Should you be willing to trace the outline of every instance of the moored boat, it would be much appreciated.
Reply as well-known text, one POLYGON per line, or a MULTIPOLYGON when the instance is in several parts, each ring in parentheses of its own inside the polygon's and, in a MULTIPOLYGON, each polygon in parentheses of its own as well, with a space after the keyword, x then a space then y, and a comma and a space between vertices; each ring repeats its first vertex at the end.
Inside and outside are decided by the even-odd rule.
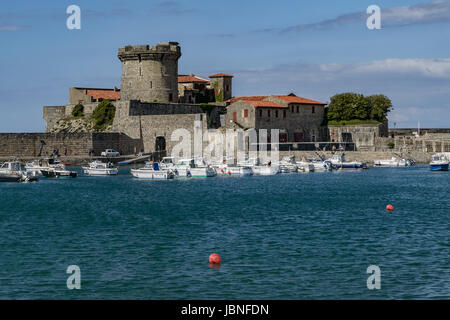
POLYGON ((203 163, 197 163, 192 159, 179 159, 173 167, 173 170, 177 176, 182 177, 213 177, 216 175, 216 171, 210 166, 203 163))
POLYGON ((44 177, 49 178, 76 178, 78 174, 77 173, 76 171, 71 171, 66 169, 65 166, 61 165, 59 166, 53 167, 46 169, 41 169, 41 172, 44 177))
POLYGON ((374 166, 385 167, 394 167, 407 166, 411 166, 415 164, 415 161, 412 159, 405 159, 397 156, 393 156, 391 159, 379 160, 374 160, 374 166))
POLYGON ((448 171, 449 169, 449 162, 450 162, 449 158, 446 154, 442 153, 438 154, 436 154, 432 156, 432 160, 429 165, 431 171, 448 171))
POLYGON ((90 162, 88 167, 83 167, 84 172, 86 175, 93 176, 100 176, 117 175, 118 173, 118 168, 116 167, 111 163, 105 163, 97 161, 90 162))
POLYGON ((331 165, 333 169, 339 170, 342 169, 367 169, 367 166, 365 162, 355 161, 346 161, 345 154, 345 153, 341 152, 343 153, 338 153, 334 154, 331 158, 327 160, 331 165))
POLYGON ((22 170, 19 161, 12 161, 3 163, 0 167, 0 182, 29 182, 38 180, 38 175, 31 172, 27 172, 22 170))
POLYGON ((152 179, 163 180, 172 179, 175 177, 175 173, 170 169, 162 169, 159 167, 159 163, 155 162, 148 162, 144 167, 137 169, 131 169, 130 171, 133 177, 135 177, 141 179, 152 179))
POLYGON ((53 158, 45 158, 43 159, 38 159, 31 162, 25 164, 25 168, 26 172, 30 172, 35 174, 42 175, 41 169, 42 170, 48 170, 48 169, 57 167, 63 165, 61 162, 53 158))

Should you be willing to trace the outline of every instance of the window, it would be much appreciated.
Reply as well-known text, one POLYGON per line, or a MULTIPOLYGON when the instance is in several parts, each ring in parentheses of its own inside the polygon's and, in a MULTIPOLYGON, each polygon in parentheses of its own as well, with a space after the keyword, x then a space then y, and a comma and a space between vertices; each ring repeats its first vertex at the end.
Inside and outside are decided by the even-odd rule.
POLYGON ((168 98, 169 102, 172 102, 173 98, 173 94, 171 93, 169 93, 169 100, 168 98))
POLYGON ((226 92, 229 92, 230 88, 229 85, 226 85, 226 92))
POLYGON ((270 117, 270 109, 268 109, 268 117, 270 117))
POLYGON ((278 118, 278 110, 275 110, 275 117, 278 118))
POLYGON ((233 112, 233 121, 236 122, 237 122, 237 112, 233 112))
POLYGON ((294 113, 294 105, 292 105, 291 108, 291 112, 294 113))
POLYGON ((244 118, 247 118, 248 116, 248 109, 244 109, 244 118))
POLYGON ((297 104, 296 112, 299 113, 299 106, 297 104))
POLYGON ((315 106, 312 106, 312 113, 315 113, 315 106))
POLYGON ((286 118, 286 110, 283 110, 283 118, 286 118))
POLYGON ((259 109, 259 116, 262 117, 262 109, 259 109))

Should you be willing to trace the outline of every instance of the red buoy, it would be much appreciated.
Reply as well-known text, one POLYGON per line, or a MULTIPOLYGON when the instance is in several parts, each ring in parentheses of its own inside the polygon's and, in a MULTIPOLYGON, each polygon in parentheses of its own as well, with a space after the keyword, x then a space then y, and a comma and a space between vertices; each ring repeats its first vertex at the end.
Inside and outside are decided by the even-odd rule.
POLYGON ((215 253, 212 253, 209 257, 209 263, 214 264, 219 264, 221 263, 221 259, 219 255, 215 253))
POLYGON ((231 171, 226 172, 229 174, 227 175, 231 175, 231 171))
POLYGON ((394 206, 390 204, 389 203, 386 207, 386 210, 389 211, 394 211, 394 206))

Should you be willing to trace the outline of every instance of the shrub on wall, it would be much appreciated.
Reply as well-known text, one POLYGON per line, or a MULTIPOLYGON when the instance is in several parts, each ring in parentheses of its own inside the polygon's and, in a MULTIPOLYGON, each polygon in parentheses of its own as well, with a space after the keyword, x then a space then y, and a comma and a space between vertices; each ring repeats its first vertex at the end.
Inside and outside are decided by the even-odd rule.
POLYGON ((103 131, 113 124, 116 108, 109 100, 105 100, 98 104, 98 105, 93 112, 91 119, 94 124, 94 129, 98 131, 103 131))
POLYGON ((72 116, 76 118, 83 117, 84 115, 84 106, 82 104, 78 104, 76 105, 75 105, 72 111, 72 116))
POLYGON ((362 96, 364 95, 349 92, 336 95, 330 98, 330 103, 327 109, 326 115, 328 124, 338 124, 351 121, 355 123, 380 123, 387 120, 387 115, 392 109, 392 104, 390 99, 383 95, 362 96))

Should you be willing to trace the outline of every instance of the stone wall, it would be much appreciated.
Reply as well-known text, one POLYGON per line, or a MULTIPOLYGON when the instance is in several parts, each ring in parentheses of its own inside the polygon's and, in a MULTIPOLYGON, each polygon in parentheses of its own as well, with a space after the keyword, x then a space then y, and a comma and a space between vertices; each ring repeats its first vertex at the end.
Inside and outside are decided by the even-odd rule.
POLYGON ((124 134, 114 133, 72 133, 68 134, 62 133, 6 133, 0 135, 0 157, 38 157, 42 147, 41 156, 51 155, 54 149, 58 149, 61 156, 67 148, 67 156, 87 156, 92 148, 97 156, 107 148, 112 148, 119 151, 120 149, 125 154, 132 154, 134 146, 138 146, 139 141, 132 139, 124 134))
POLYGON ((388 126, 387 122, 380 124, 372 124, 350 125, 328 125, 329 134, 329 138, 331 142, 354 142, 358 150, 370 150, 374 151, 376 149, 377 139, 379 137, 388 137, 388 126))
POLYGON ((194 129, 195 121, 200 123, 200 129, 204 132, 210 128, 217 128, 220 124, 220 114, 225 112, 225 108, 220 106, 204 108, 198 105, 188 104, 145 103, 138 101, 119 101, 116 105, 116 114, 113 126, 112 131, 124 133, 133 139, 137 139, 141 141, 141 147, 146 152, 153 152, 158 151, 158 147, 157 140, 160 144, 162 139, 169 154, 174 146, 179 142, 172 142, 171 137, 174 131, 178 129, 185 129, 191 136, 193 146, 194 129))
POLYGON ((43 111, 43 117, 46 122, 46 132, 48 132, 55 126, 57 122, 65 117, 66 110, 66 106, 44 106, 43 111))

